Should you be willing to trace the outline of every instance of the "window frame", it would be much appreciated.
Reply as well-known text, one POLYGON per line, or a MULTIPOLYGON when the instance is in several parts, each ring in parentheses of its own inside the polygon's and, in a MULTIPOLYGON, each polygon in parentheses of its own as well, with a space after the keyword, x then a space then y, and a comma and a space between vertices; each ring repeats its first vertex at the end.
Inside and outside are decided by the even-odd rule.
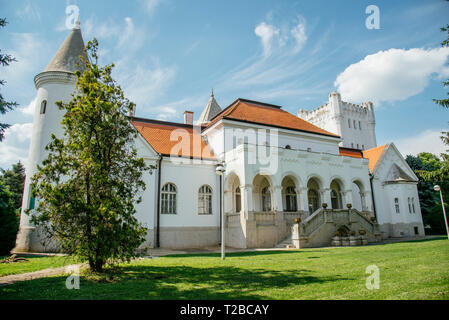
POLYGON ((47 104, 47 100, 45 99, 43 100, 42 100, 40 108, 40 114, 42 115, 46 113, 47 104))
POLYGON ((161 206, 160 210, 161 214, 168 215, 178 214, 177 213, 177 188, 175 184, 170 182, 167 182, 161 189, 161 206), (167 188, 172 187, 174 187, 167 190, 163 190, 167 188))
POLYGON ((213 191, 211 187, 209 185, 205 184, 200 187, 198 191, 198 215, 211 215, 213 214, 212 205, 212 199, 213 191))

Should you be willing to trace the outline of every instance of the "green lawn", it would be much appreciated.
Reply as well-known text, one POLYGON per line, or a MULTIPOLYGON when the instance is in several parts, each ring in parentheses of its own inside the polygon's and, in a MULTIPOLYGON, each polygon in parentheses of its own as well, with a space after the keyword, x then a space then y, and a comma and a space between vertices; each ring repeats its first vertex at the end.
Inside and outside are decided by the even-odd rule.
POLYGON ((112 279, 95 280, 91 277, 82 276, 79 290, 68 290, 65 286, 65 277, 60 276, 23 282, 0 287, 0 299, 449 299, 449 241, 443 237, 435 239, 374 246, 337 248, 309 249, 285 251, 251 252, 228 254, 226 261, 221 261, 218 254, 213 254, 168 256, 155 259, 138 260, 121 266, 123 273, 119 275, 114 274, 112 279), (380 290, 366 290, 366 266, 376 264, 380 270, 380 290))
MULTIPOLYGON (((20 255, 17 256, 28 259, 29 261, 20 262, 12 263, 0 263, 0 277, 8 275, 26 273, 40 270, 48 268, 55 268, 76 263, 74 259, 70 257, 64 256, 44 256, 20 255)), ((0 260, 4 259, 7 256, 0 256, 0 260)))

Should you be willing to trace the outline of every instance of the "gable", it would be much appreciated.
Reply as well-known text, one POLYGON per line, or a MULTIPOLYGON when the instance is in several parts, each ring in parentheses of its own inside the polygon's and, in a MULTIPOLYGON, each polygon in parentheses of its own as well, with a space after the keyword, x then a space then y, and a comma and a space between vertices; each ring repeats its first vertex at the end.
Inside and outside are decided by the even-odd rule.
POLYGON ((408 165, 402 155, 393 143, 388 143, 390 144, 386 145, 376 164, 372 173, 382 181, 406 181, 417 182, 418 178, 413 171, 408 165))

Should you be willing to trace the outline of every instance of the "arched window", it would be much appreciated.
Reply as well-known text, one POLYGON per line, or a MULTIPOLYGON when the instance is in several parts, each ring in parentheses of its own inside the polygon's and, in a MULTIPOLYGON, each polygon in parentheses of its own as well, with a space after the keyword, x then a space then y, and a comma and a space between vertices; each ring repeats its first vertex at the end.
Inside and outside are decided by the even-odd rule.
POLYGON ((268 186, 262 189, 262 209, 264 212, 269 211, 271 211, 271 193, 268 186))
POLYGON ((337 193, 337 191, 333 190, 331 190, 331 197, 332 209, 340 209, 340 205, 337 193))
POLYGON ((161 194, 161 213, 164 214, 176 214, 176 200, 177 192, 176 187, 173 183, 168 183, 163 186, 161 194))
POLYGON ((201 215, 207 215, 212 214, 212 191, 211 187, 207 185, 203 185, 199 190, 198 199, 198 213, 201 215))
POLYGON ((47 100, 43 100, 41 103, 40 112, 40 114, 45 114, 46 110, 47 102, 47 100))
POLYGON ((286 211, 291 212, 297 211, 297 197, 296 192, 294 187, 290 186, 286 188, 285 197, 286 195, 286 211))
POLYGON ((313 189, 309 189, 308 192, 309 211, 310 213, 311 214, 317 210, 318 210, 319 206, 319 198, 318 193, 317 191, 313 189))
POLYGON ((399 215, 400 212, 399 199, 397 198, 394 199, 395 205, 395 209, 396 213, 398 213, 399 215))
POLYGON ((235 209, 238 214, 241 210, 241 191, 239 186, 237 186, 237 188, 235 190, 235 209))

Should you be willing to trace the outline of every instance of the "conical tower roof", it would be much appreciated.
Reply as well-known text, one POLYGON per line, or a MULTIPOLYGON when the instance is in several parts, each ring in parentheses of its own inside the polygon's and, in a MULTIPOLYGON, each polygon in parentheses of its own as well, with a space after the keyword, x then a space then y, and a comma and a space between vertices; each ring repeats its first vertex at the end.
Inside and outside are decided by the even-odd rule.
POLYGON ((221 107, 218 104, 214 97, 213 91, 212 90, 210 98, 206 106, 201 114, 197 123, 199 125, 205 124, 209 123, 212 119, 222 111, 221 107))
POLYGON ((85 47, 83 38, 79 26, 79 22, 77 22, 76 28, 73 28, 71 32, 60 47, 48 65, 43 72, 52 71, 58 71, 74 73, 77 70, 83 71, 84 69, 83 64, 77 65, 81 62, 80 57, 81 56, 87 57, 84 49, 85 47))

